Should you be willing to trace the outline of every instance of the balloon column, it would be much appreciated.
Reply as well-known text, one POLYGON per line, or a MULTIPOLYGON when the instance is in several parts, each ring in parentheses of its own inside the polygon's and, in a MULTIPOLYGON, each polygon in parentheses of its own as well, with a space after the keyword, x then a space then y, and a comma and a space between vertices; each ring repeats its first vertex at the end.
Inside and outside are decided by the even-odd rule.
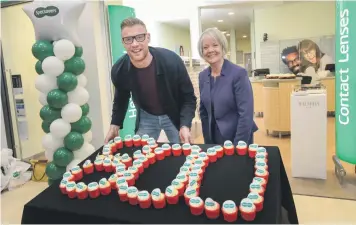
POLYGON ((35 80, 35 87, 40 92, 39 101, 43 105, 39 114, 42 120, 42 128, 45 134, 42 139, 42 144, 45 150, 45 155, 49 162, 46 168, 46 173, 49 179, 49 184, 55 180, 61 178, 64 172, 76 165, 96 150, 90 143, 92 139, 91 127, 92 123, 88 116, 89 110, 88 99, 89 101, 89 94, 85 87, 87 83, 87 79, 85 75, 85 63, 82 58, 83 50, 77 37, 76 30, 73 30, 86 3, 76 1, 72 2, 36 1, 25 6, 24 10, 31 19, 35 29, 36 37, 36 41, 32 47, 32 54, 38 60, 35 65, 35 69, 38 75, 35 80))

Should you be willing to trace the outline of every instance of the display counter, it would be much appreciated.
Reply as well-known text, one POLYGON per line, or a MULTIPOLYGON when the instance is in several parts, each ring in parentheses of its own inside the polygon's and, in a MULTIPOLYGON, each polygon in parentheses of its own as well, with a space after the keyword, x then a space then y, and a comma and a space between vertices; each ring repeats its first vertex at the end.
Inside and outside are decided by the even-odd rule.
POLYGON ((324 85, 326 89, 327 103, 327 111, 329 115, 334 115, 335 111, 335 78, 333 75, 332 77, 328 77, 322 78, 319 79, 320 83, 324 85))

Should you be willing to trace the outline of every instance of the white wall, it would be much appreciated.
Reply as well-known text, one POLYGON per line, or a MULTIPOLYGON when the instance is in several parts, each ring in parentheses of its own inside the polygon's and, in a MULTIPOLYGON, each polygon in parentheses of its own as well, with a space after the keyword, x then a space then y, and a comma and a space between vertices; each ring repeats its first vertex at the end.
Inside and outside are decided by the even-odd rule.
POLYGON ((158 46, 165 48, 166 48, 175 52, 176 52, 176 47, 182 45, 184 50, 184 56, 188 56, 188 52, 189 54, 191 52, 191 48, 190 33, 189 29, 185 29, 180 27, 169 24, 161 23, 157 23, 157 28, 156 33, 151 34, 158 37, 158 46))
POLYGON ((325 35, 331 35, 335 34, 335 1, 328 1, 322 2, 318 2, 307 2, 287 3, 277 6, 261 9, 256 9, 254 13, 255 38, 256 60, 256 69, 261 67, 260 43, 263 41, 263 34, 267 32, 269 40, 281 40, 301 38, 319 37, 325 35))
POLYGON ((9 147, 7 146, 7 142, 5 128, 4 120, 3 116, 2 107, 2 102, 0 99, 1 113, 0 111, 1 117, 0 123, 1 125, 1 138, 0 140, 1 144, 1 148, 0 150, 4 148, 5 148, 9 147))

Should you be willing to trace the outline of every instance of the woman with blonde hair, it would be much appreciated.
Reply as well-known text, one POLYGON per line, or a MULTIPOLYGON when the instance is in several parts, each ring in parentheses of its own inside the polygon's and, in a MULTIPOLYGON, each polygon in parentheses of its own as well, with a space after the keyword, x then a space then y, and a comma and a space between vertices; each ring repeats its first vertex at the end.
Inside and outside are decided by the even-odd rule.
POLYGON ((204 139, 206 144, 222 144, 227 140, 231 140, 236 146, 239 141, 243 141, 249 144, 253 143, 253 134, 258 129, 253 119, 254 114, 253 101, 253 94, 251 84, 246 70, 243 68, 234 64, 225 58, 228 46, 226 39, 222 32, 215 28, 209 28, 203 32, 199 39, 198 46, 199 54, 210 66, 199 74, 200 102, 200 115, 202 123, 203 133, 204 139))

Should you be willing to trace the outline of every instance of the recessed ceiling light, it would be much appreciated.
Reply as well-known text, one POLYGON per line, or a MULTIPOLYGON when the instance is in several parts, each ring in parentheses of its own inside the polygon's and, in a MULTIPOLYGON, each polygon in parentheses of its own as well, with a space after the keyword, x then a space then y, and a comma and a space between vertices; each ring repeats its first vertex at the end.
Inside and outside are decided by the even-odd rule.
POLYGON ((214 29, 219 29, 216 27, 214 27, 214 29))
POLYGON ((222 31, 223 34, 227 33, 225 32, 227 31, 222 31))
POLYGON ((248 35, 243 35, 243 38, 246 38, 247 36, 248 35))
POLYGON ((228 15, 234 15, 234 12, 229 12, 228 15))
POLYGON ((230 34, 228 33, 225 35, 230 36, 230 34))
POLYGON ((223 20, 219 20, 216 22, 223 22, 223 20))

